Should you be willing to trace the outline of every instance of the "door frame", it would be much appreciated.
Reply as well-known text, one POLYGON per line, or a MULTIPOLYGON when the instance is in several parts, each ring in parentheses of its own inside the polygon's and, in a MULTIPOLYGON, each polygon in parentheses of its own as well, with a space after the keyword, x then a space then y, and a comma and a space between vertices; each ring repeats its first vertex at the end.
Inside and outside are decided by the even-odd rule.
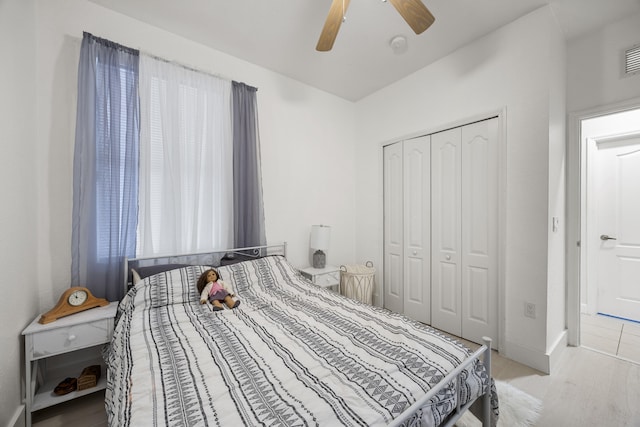
POLYGON ((583 183, 585 167, 584 161, 586 152, 581 130, 583 121, 635 109, 640 109, 640 97, 621 102, 599 106, 586 110, 570 113, 568 125, 568 141, 566 151, 567 160, 566 177, 567 188, 566 205, 566 268, 567 294, 566 320, 568 344, 574 346, 580 346, 581 281, 585 279, 585 275, 582 270, 585 265, 581 260, 586 257, 585 248, 580 245, 584 233, 583 212, 582 207, 585 187, 583 183))

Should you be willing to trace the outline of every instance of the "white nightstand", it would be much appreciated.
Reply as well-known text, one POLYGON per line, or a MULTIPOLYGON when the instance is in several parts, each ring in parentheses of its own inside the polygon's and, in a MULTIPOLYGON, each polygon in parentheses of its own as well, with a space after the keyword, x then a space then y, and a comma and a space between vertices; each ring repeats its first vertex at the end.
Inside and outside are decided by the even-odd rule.
POLYGON ((327 266, 324 268, 319 269, 311 267, 307 267, 299 270, 303 276, 310 280, 316 285, 334 290, 338 293, 340 293, 340 271, 339 267, 333 266, 327 266))
POLYGON ((99 307, 58 319, 52 323, 42 324, 38 323, 40 316, 36 317, 22 333, 25 337, 25 373, 26 395, 26 424, 31 427, 31 416, 32 412, 101 390, 106 389, 106 368, 100 351, 103 344, 110 342, 113 334, 114 324, 118 303, 113 301, 107 306, 99 307), (102 365, 101 378, 96 386, 80 391, 76 391, 60 396, 52 393, 57 384, 68 377, 78 377, 84 368, 97 364, 102 365))

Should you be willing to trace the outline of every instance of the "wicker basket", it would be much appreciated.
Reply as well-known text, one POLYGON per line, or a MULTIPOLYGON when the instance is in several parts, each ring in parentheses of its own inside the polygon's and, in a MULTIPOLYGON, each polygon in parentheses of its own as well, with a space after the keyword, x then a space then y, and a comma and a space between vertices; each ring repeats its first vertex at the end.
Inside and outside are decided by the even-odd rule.
POLYGON ((362 302, 368 304, 372 304, 373 300, 373 290, 375 269, 371 261, 367 261, 366 265, 341 265, 340 270, 340 288, 345 296, 362 302))

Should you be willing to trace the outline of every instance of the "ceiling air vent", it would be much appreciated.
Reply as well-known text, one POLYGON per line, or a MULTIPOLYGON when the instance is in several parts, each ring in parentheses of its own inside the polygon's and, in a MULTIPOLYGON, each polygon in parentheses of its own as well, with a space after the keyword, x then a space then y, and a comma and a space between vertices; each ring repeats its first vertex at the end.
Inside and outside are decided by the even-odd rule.
POLYGON ((635 74, 640 72, 640 44, 625 51, 624 60, 624 75, 630 75, 635 74))

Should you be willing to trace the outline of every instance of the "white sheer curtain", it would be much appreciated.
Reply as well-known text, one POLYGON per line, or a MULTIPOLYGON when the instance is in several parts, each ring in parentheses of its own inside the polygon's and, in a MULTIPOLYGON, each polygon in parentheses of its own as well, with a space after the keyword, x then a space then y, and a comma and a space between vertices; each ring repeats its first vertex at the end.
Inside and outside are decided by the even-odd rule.
POLYGON ((146 256, 170 253, 180 253, 232 247, 234 227, 233 202, 233 146, 231 108, 231 82, 146 55, 140 54, 139 86, 140 106, 140 175, 137 256, 146 256))

